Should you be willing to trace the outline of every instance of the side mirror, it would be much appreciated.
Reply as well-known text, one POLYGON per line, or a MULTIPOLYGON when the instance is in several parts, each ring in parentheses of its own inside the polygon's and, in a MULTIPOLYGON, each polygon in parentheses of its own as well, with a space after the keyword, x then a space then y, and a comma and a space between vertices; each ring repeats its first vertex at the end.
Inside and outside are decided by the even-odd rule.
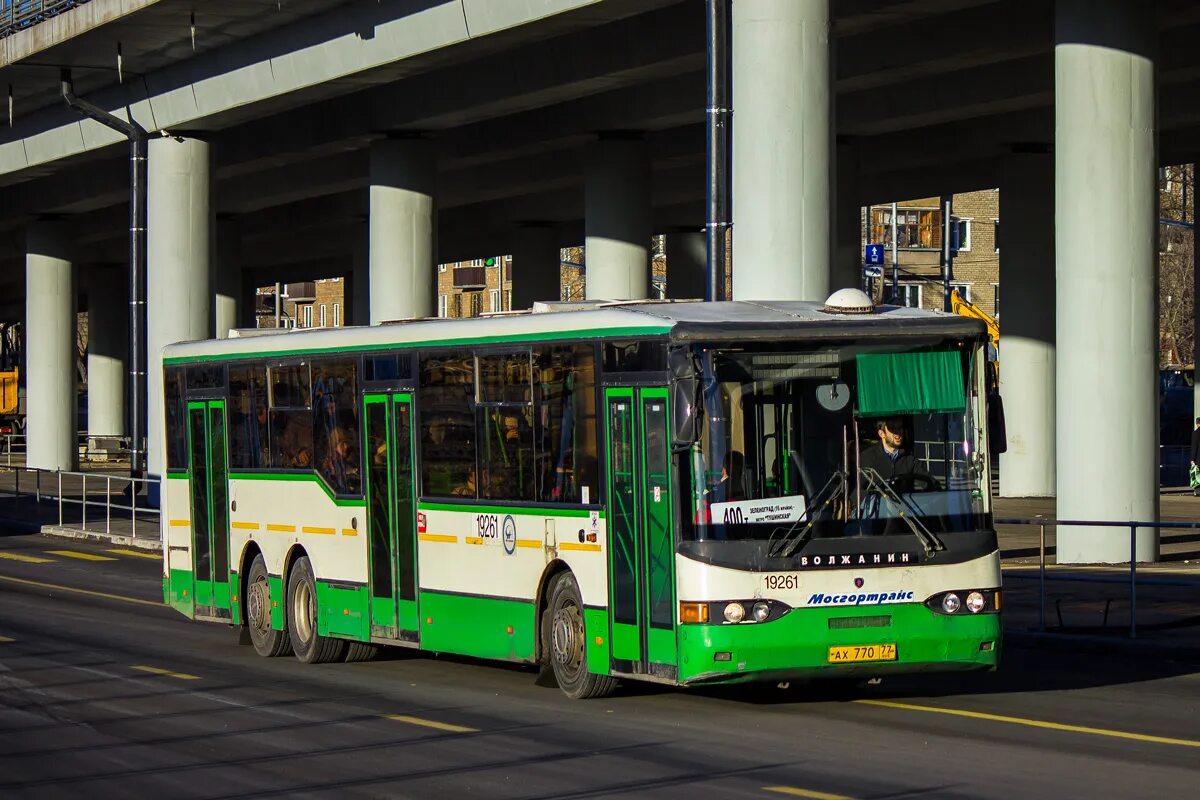
POLYGON ((1007 452, 1007 445, 1006 426, 1002 399, 998 391, 987 394, 987 418, 990 448, 992 453, 998 454, 1007 452))
POLYGON ((696 443, 699 431, 698 418, 700 410, 696 402, 697 380, 694 376, 686 378, 678 378, 672 383, 671 396, 671 404, 673 427, 673 450, 679 452, 688 450, 696 443))

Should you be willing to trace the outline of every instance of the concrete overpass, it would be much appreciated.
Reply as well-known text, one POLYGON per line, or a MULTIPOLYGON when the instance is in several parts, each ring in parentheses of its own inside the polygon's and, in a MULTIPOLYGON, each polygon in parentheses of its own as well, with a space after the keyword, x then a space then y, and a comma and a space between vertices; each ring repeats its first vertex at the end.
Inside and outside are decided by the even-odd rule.
MULTIPOLYGON (((434 263, 513 251, 517 303, 557 293, 557 246, 587 243, 589 297, 640 297, 648 292, 648 235, 668 232, 678 254, 690 253, 705 221, 705 9, 703 0, 262 0, 201 4, 172 0, 94 0, 1 40, 0 81, 11 85, 12 126, 0 133, 0 268, 12 316, 26 316, 31 464, 54 468, 72 462, 73 395, 66 339, 77 286, 86 287, 93 330, 124 327, 119 271, 126 258, 128 163, 120 135, 67 110, 59 94, 59 69, 70 66, 78 95, 150 129, 149 331, 151 354, 168 341, 217 335, 249 314, 251 286, 282 280, 348 275, 354 286, 356 322, 433 313, 434 263)), ((732 0, 734 143, 734 297, 817 297, 856 280, 860 257, 860 207, 866 203, 1000 186, 1004 208, 1004 383, 1011 450, 1002 457, 1002 493, 1058 496, 1061 517, 1151 519, 1157 517, 1156 167, 1195 160, 1200 149, 1200 8, 1185 0, 732 0)), ((1063 529, 1061 558, 1124 559, 1124 537, 1063 529)), ((92 386, 92 418, 120 425, 121 380, 92 386)), ((159 470, 159 373, 151 359, 150 467, 159 470)), ((704 268, 693 259, 685 270, 676 259, 668 291, 695 293, 704 268)), ((119 340, 99 372, 122 373, 119 340)), ((1155 555, 1157 535, 1148 529, 1139 541, 1139 556, 1155 555)))

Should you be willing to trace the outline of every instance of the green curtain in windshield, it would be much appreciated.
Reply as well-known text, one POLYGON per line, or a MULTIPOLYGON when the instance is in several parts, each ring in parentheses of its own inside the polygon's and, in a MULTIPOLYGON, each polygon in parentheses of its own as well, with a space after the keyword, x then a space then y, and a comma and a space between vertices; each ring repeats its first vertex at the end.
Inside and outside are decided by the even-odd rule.
POLYGON ((951 351, 880 354, 861 354, 857 355, 859 413, 865 416, 880 416, 893 414, 944 413, 962 412, 965 408, 964 380, 959 353, 951 351))

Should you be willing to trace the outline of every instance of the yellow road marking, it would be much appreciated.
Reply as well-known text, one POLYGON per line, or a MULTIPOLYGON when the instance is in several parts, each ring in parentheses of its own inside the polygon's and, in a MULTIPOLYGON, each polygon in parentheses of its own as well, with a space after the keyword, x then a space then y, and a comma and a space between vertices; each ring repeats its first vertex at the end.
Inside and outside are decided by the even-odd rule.
POLYGON ((344 536, 358 536, 358 531, 353 528, 343 528, 340 533, 344 536))
POLYGON ((841 795, 788 786, 765 786, 762 790, 796 797, 807 798, 810 800, 851 800, 848 797, 841 795))
POLYGON ((465 543, 473 545, 482 545, 483 541, 482 537, 465 537, 464 540, 465 543))
POLYGON ((935 713, 1013 724, 1036 728, 1101 736, 1159 744, 1164 744, 1196 748, 1200 748, 1200 740, 1193 740, 1159 736, 1116 730, 1066 724, 1034 719, 993 714, 959 709, 945 708, 879 700, 860 699, 853 702, 863 704, 905 710, 935 713))
POLYGON ((165 608, 162 602, 151 601, 101 592, 54 584, 0 575, 0 580, 12 583, 68 592, 120 601, 130 603, 151 606, 158 608, 165 608))
POLYGON ((559 542, 558 547, 560 550, 597 552, 601 550, 600 544, 590 543, 559 542))
POLYGON ((127 549, 109 549, 108 552, 126 556, 150 559, 158 561, 162 560, 161 554, 149 552, 127 549))
POLYGON ((478 732, 478 729, 405 715, 383 715, 388 719, 409 724, 455 733, 467 733, 478 732))
POLYGON ((168 521, 170 527, 189 527, 191 523, 190 519, 172 519, 168 521))
POLYGON ((230 524, 233 529, 244 530, 259 530, 261 526, 256 522, 234 521, 230 524))
POLYGON ((49 559, 38 556, 34 556, 16 552, 0 551, 0 558, 5 559, 29 563, 52 563, 54 559, 49 559))
POLYGON ((4 636, 0 636, 0 643, 13 643, 15 640, 12 638, 4 636))
POLYGON ((453 543, 458 541, 458 537, 454 535, 434 534, 425 533, 421 534, 418 534, 418 539, 422 541, 439 542, 453 543))
POLYGON ((181 680, 200 680, 199 676, 183 673, 176 672, 156 667, 141 665, 136 665, 131 667, 132 669, 152 674, 165 676, 175 678, 181 680))
POLYGON ((517 539, 515 543, 517 547, 528 548, 539 548, 543 546, 542 540, 534 539, 517 539))
POLYGON ((331 527, 326 527, 302 526, 302 532, 308 534, 314 534, 331 535, 336 534, 336 529, 331 527))
POLYGON ((277 532, 296 533, 296 525, 289 525, 268 523, 266 526, 267 530, 273 532, 277 532))
POLYGON ((83 552, 64 550, 49 550, 44 552, 49 554, 89 561, 111 561, 118 560, 112 557, 83 552))

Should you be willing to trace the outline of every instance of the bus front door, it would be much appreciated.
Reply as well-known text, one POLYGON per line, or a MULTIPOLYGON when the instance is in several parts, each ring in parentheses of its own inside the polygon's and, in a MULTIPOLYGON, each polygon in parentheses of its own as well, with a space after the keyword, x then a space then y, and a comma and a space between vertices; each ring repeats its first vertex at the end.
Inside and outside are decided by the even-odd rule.
POLYGON ((406 394, 368 394, 364 400, 365 439, 364 462, 366 481, 370 563, 371 635, 378 638, 416 642, 418 634, 416 555, 415 502, 412 397, 406 394))
POLYGON ((228 476, 225 403, 222 399, 188 402, 188 454, 190 471, 193 589, 196 616, 239 621, 232 610, 230 586, 228 476))
POLYGON ((677 672, 673 562, 674 546, 671 484, 669 478, 670 452, 666 388, 607 388, 605 398, 608 431, 607 448, 609 487, 609 515, 608 519, 611 641, 613 667, 620 671, 674 678, 677 672))

